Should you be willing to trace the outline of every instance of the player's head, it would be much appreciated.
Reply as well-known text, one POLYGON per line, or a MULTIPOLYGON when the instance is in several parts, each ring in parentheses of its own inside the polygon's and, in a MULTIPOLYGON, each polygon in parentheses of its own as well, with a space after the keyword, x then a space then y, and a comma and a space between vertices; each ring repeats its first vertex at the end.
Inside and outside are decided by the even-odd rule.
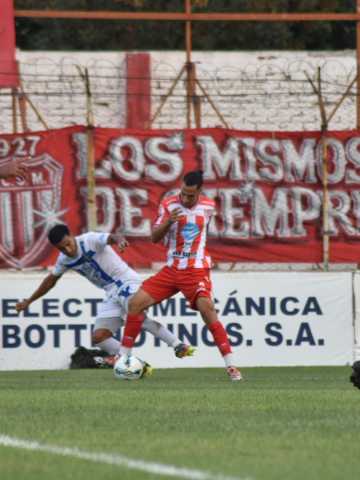
POLYGON ((187 208, 191 208, 198 202, 199 196, 201 192, 203 183, 203 174, 202 170, 198 170, 189 172, 184 176, 180 194, 181 203, 187 208))
POLYGON ((48 234, 48 239, 50 243, 67 256, 72 257, 76 256, 77 252, 77 245, 75 239, 71 234, 69 229, 66 225, 62 224, 58 224, 51 228, 48 234))

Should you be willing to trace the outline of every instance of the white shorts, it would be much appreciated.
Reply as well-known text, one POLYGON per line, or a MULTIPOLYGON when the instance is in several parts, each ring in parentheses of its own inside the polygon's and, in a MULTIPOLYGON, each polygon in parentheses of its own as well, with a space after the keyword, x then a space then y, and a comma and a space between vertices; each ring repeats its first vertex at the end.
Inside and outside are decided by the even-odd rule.
POLYGON ((128 301, 137 291, 140 287, 141 283, 132 283, 127 285, 119 290, 119 288, 115 286, 107 292, 106 298, 100 304, 97 317, 95 321, 94 330, 101 329, 107 329, 114 333, 122 326, 124 325, 128 310, 128 301))

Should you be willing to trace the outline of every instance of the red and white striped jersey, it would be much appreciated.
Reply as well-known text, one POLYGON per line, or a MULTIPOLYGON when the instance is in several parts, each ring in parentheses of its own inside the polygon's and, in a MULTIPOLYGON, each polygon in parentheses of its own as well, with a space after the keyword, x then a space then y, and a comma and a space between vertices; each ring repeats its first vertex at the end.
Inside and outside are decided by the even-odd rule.
POLYGON ((211 268, 211 259, 206 249, 207 229, 210 220, 215 211, 215 202, 207 197, 200 195, 198 202, 193 208, 185 208, 181 203, 179 195, 174 195, 163 200, 160 205, 158 217, 155 222, 155 226, 159 225, 165 222, 173 210, 177 209, 181 209, 180 219, 171 226, 163 242, 168 246, 167 265, 172 266, 178 269, 197 268, 211 268))

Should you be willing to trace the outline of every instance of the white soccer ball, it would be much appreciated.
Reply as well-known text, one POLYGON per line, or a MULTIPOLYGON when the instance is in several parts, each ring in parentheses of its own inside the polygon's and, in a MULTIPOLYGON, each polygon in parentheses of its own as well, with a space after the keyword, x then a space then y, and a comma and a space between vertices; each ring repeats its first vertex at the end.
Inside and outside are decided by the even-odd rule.
POLYGON ((140 379, 143 375, 145 366, 144 362, 135 356, 131 355, 123 355, 114 363, 114 374, 116 378, 123 380, 136 380, 140 379))

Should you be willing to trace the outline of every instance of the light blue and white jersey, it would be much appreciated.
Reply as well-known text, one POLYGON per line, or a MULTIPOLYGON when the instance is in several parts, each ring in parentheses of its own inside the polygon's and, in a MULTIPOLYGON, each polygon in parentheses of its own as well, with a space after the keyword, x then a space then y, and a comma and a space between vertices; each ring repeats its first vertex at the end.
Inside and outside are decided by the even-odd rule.
POLYGON ((77 257, 69 257, 60 252, 52 273, 56 276, 60 276, 71 269, 77 272, 88 279, 91 283, 109 293, 114 290, 125 293, 126 289, 133 292, 135 285, 141 285, 141 280, 138 274, 123 261, 107 243, 109 237, 109 233, 102 233, 91 232, 75 237, 77 248, 77 257))

